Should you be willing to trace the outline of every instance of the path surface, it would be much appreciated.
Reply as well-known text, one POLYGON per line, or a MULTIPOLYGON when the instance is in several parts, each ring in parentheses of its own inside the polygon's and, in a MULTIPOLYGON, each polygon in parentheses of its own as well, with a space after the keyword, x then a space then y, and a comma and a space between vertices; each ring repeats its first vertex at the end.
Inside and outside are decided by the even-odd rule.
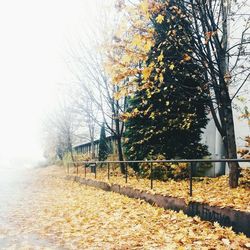
POLYGON ((40 239, 39 235, 32 233, 22 233, 16 223, 15 218, 11 216, 11 211, 18 209, 24 209, 22 201, 28 195, 31 189, 30 183, 31 185, 32 175, 29 174, 34 170, 31 168, 23 168, 13 167, 1 165, 0 168, 0 250, 9 249, 45 249, 49 246, 52 247, 52 244, 43 239, 40 239))
POLYGON ((178 213, 171 211, 165 211, 160 208, 154 207, 142 201, 131 199, 121 195, 84 186, 64 179, 65 173, 61 168, 56 167, 40 168, 16 172, 13 177, 7 178, 13 171, 1 173, 1 190, 6 190, 1 195, 1 203, 5 202, 6 206, 1 207, 0 249, 26 249, 103 249, 171 249, 175 250, 194 249, 204 250, 215 249, 250 249, 250 239, 242 235, 237 235, 229 229, 224 229, 217 224, 201 221, 198 217, 192 218, 188 217, 182 213, 178 213))

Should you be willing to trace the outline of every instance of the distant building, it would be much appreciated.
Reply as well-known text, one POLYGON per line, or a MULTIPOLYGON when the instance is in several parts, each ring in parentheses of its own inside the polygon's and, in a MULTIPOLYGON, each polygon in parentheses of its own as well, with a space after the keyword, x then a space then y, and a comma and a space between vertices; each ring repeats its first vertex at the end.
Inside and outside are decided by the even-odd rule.
MULTIPOLYGON (((87 143, 80 144, 73 146, 74 151, 78 154, 84 154, 91 155, 92 150, 91 149, 91 142, 87 142, 87 143)), ((115 144, 116 143, 115 138, 114 136, 108 136, 107 138, 106 136, 106 141, 110 149, 111 154, 115 154, 116 153, 116 149, 115 144)), ((99 139, 94 141, 94 146, 95 158, 98 158, 99 150, 99 139)))
MULTIPOLYGON (((224 149, 222 139, 216 127, 212 117, 211 116, 209 121, 202 137, 202 141, 201 142, 208 146, 208 149, 211 154, 210 158, 215 159, 221 159, 226 158, 224 149)), ((249 134, 249 128, 246 123, 246 121, 239 121, 235 115, 235 128, 237 147, 244 147, 244 142, 242 138, 249 134)), ((227 164, 223 163, 214 163, 211 168, 208 168, 204 173, 205 176, 215 177, 220 175, 227 174, 229 171, 227 164)), ((84 154, 91 155, 91 143, 89 142, 79 144, 73 147, 74 151, 78 154, 84 154)), ((111 151, 111 154, 117 154, 116 140, 114 136, 107 136, 106 139, 111 151)), ((99 149, 99 140, 95 140, 94 143, 95 158, 98 159, 99 149)), ((246 165, 250 165, 245 163, 244 163, 246 165)))

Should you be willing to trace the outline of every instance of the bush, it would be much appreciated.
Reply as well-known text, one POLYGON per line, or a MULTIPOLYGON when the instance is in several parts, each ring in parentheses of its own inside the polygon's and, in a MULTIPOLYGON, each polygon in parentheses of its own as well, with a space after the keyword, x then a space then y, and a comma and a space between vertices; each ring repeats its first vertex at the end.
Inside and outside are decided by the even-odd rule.
POLYGON ((68 151, 68 153, 66 153, 63 155, 62 164, 64 167, 67 167, 68 164, 72 164, 72 160, 71 155, 68 151))
POLYGON ((91 160, 91 158, 90 154, 86 153, 80 153, 82 154, 77 154, 73 156, 76 162, 89 161, 91 160))
MULTIPOLYGON (((150 163, 142 163, 140 164, 139 165, 138 172, 139 176, 143 177, 144 178, 151 178, 163 181, 167 181, 169 179, 183 179, 188 177, 189 173, 188 163, 174 163, 176 164, 168 163, 153 163, 152 166, 153 170, 151 174, 150 165, 150 163)), ((152 157, 154 161, 155 160, 165 160, 164 156, 160 155, 155 156, 157 157, 152 157)))

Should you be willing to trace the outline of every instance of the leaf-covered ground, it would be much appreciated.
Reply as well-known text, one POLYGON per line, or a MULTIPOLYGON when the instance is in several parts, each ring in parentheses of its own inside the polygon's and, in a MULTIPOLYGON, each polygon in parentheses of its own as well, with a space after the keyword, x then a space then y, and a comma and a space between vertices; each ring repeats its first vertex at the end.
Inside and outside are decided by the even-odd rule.
POLYGON ((242 235, 236 235, 230 228, 222 228, 216 223, 201 221, 198 217, 192 218, 180 213, 165 210, 149 205, 143 201, 131 199, 121 195, 96 189, 63 179, 65 172, 57 167, 49 167, 43 169, 35 170, 34 177, 25 196, 7 216, 11 219, 8 230, 0 227, 0 239, 10 241, 9 247, 0 249, 180 249, 249 249, 250 239, 242 235), (13 239, 12 243, 9 238, 13 239))
MULTIPOLYGON (((128 183, 125 183, 125 179, 124 176, 120 175, 116 169, 112 175, 112 170, 109 181, 107 175, 107 168, 97 169, 97 179, 107 182, 119 184, 123 186, 130 186, 138 189, 145 190, 152 193, 162 194, 168 196, 183 198, 185 199, 187 203, 191 200, 218 206, 221 207, 231 207, 237 210, 246 211, 250 212, 250 175, 249 171, 243 171, 243 177, 240 178, 241 185, 235 189, 230 189, 228 185, 228 176, 223 176, 215 178, 205 178, 202 180, 193 180, 193 197, 190 198, 189 193, 189 180, 184 180, 178 181, 170 180, 166 182, 158 181, 154 181, 154 186, 152 191, 150 188, 150 179, 139 179, 135 177, 128 176, 128 183)), ((95 175, 88 170, 86 177, 90 179, 94 179, 95 175)), ((79 168, 79 175, 83 177, 85 176, 83 168, 79 168)), ((71 168, 69 173, 76 173, 76 171, 71 168)))

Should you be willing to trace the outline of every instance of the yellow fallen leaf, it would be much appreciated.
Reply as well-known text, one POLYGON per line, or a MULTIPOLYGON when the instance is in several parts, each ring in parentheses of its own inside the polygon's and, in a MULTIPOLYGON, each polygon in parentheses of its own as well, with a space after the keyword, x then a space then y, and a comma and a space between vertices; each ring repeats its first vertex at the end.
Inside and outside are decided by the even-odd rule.
POLYGON ((158 57, 157 59, 159 63, 160 62, 163 60, 164 56, 162 50, 161 53, 158 57))
POLYGON ((145 67, 142 72, 143 78, 145 80, 146 80, 150 77, 152 69, 151 67, 145 67))
POLYGON ((160 84, 161 83, 164 81, 164 77, 162 73, 161 73, 159 77, 160 84))
POLYGON ((160 24, 164 21, 164 16, 160 14, 156 17, 156 22, 160 24))
POLYGON ((222 241, 225 245, 230 246, 230 241, 228 239, 224 238, 223 237, 222 241))
POLYGON ((191 56, 189 56, 186 52, 183 56, 183 60, 186 61, 187 61, 191 60, 191 56))
POLYGON ((169 69, 172 70, 176 67, 175 66, 172 62, 169 66, 169 69))

